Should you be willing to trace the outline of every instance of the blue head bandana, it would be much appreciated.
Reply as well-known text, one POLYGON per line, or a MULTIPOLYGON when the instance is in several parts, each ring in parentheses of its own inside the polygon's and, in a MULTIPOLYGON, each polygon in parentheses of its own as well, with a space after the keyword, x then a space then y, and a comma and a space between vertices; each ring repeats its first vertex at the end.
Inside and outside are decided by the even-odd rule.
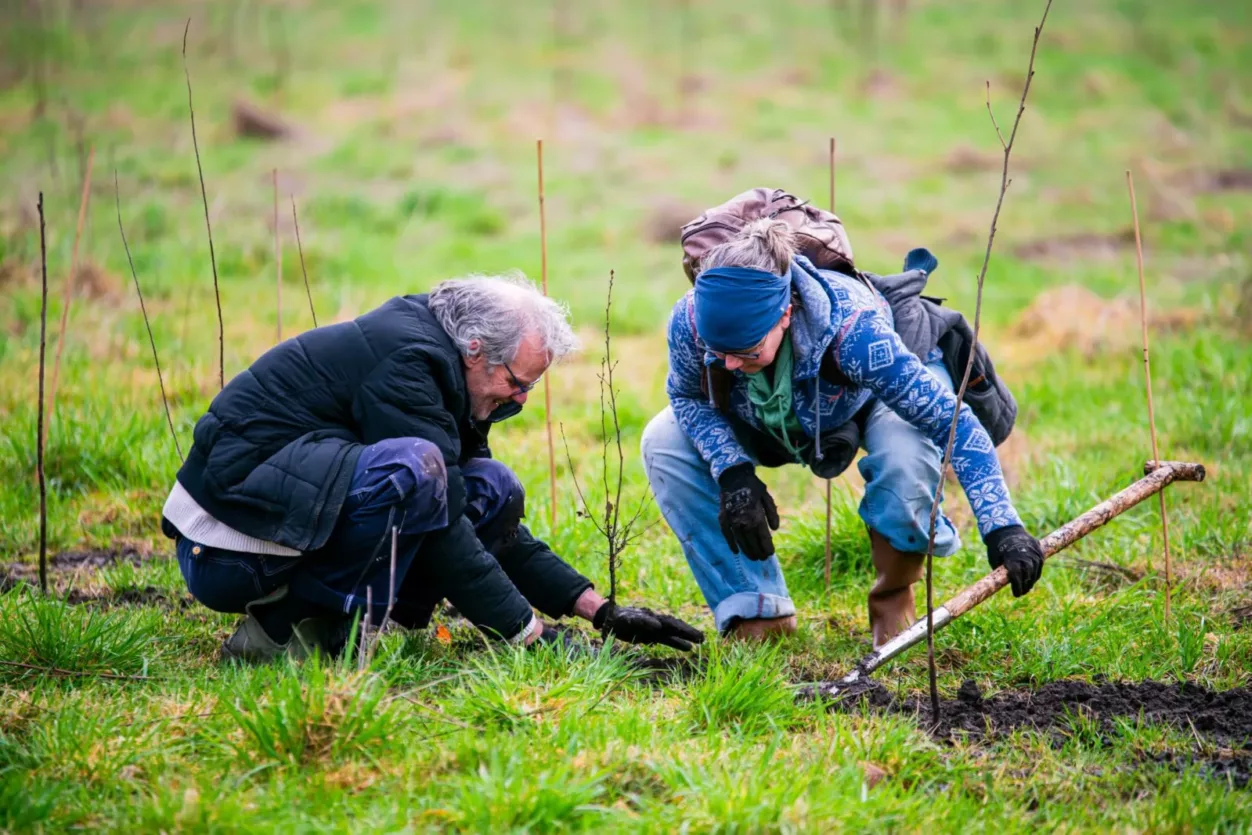
POLYGON ((696 331, 711 351, 725 353, 745 350, 759 344, 785 313, 790 300, 791 284, 790 276, 779 276, 767 271, 741 267, 720 267, 700 272, 695 283, 694 299, 696 331))

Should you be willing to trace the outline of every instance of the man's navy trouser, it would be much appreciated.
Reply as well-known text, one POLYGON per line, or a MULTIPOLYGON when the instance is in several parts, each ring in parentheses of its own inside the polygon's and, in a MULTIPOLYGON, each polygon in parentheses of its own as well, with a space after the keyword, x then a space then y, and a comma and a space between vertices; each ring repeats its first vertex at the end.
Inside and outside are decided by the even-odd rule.
MULTIPOLYGON (((396 597, 392 618, 409 627, 424 627, 444 594, 430 582, 424 561, 443 557, 422 552, 424 534, 447 526, 446 472, 439 451, 429 441, 413 438, 388 439, 365 448, 356 465, 347 498, 329 540, 322 548, 294 557, 245 553, 206 546, 178 535, 176 549, 181 571, 192 595, 209 609, 243 614, 246 605, 286 584, 291 599, 307 601, 314 608, 349 613, 366 609, 367 595, 373 602, 372 621, 380 623, 389 597, 392 527, 396 527, 396 597)), ((493 459, 472 459, 461 467, 466 490, 465 514, 488 549, 520 521, 524 494, 520 482, 508 467, 493 459)))

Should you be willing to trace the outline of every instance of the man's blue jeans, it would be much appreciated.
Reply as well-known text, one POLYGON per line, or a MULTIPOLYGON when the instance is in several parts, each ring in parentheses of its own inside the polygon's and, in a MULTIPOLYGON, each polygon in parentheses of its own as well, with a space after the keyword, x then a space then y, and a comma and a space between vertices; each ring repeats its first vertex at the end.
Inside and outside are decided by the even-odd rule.
MULTIPOLYGON (((726 632, 740 620, 776 618, 796 614, 776 555, 760 562, 730 551, 718 523, 720 489, 703 459, 668 407, 650 421, 642 437, 642 455, 651 487, 665 520, 677 536, 694 577, 714 615, 718 632, 726 632)), ((880 402, 872 403, 861 442, 867 453, 857 464, 866 485, 858 513, 869 528, 884 536, 895 549, 908 553, 925 552, 928 538, 930 505, 940 478, 941 451, 917 429, 880 402)), ((960 549, 959 535, 949 520, 941 513, 936 525, 935 555, 948 556, 960 549)), ((927 365, 951 389, 951 380, 941 361, 927 365)))
MULTIPOLYGON (((440 556, 420 554, 424 535, 447 526, 446 473, 440 451, 430 442, 415 438, 389 439, 366 447, 358 460, 345 504, 330 538, 323 548, 294 557, 249 554, 206 546, 178 536, 176 548, 181 571, 192 595, 209 609, 243 614, 246 605, 287 584, 290 598, 310 603, 310 610, 345 612, 364 611, 367 599, 373 600, 372 621, 379 624, 387 607, 391 583, 390 572, 392 527, 397 527, 396 596, 392 618, 407 626, 424 627, 444 594, 424 580, 423 560, 440 556)), ((461 467, 466 489, 466 514, 483 540, 520 519, 523 488, 509 467, 493 459, 472 459, 461 467)))

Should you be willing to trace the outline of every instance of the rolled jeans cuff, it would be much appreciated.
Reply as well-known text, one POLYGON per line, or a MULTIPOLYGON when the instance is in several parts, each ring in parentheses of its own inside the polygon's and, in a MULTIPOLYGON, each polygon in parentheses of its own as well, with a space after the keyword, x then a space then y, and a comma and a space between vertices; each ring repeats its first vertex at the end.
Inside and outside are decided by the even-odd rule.
POLYGON ((796 608, 791 598, 767 593, 752 592, 735 593, 721 601, 714 610, 715 626, 720 635, 730 630, 740 620, 769 619, 790 616, 796 614, 796 608))

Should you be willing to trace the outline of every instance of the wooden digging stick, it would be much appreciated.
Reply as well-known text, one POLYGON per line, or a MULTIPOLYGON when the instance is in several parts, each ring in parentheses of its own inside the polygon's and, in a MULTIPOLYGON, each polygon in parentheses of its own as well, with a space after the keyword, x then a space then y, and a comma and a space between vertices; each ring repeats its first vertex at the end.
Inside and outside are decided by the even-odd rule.
MULTIPOLYGON (((1204 465, 1193 463, 1152 460, 1144 465, 1145 476, 1040 540, 1045 559, 1049 558, 1147 498, 1158 493, 1174 481, 1202 482, 1206 475, 1204 465)), ((799 695, 810 697, 832 697, 868 676, 876 669, 927 638, 926 618, 922 618, 876 651, 864 657, 852 672, 837 681, 816 682, 801 689, 799 695)), ((1004 567, 999 567, 964 589, 933 612, 934 632, 938 631, 983 602, 1008 585, 1008 578, 1004 567)))

